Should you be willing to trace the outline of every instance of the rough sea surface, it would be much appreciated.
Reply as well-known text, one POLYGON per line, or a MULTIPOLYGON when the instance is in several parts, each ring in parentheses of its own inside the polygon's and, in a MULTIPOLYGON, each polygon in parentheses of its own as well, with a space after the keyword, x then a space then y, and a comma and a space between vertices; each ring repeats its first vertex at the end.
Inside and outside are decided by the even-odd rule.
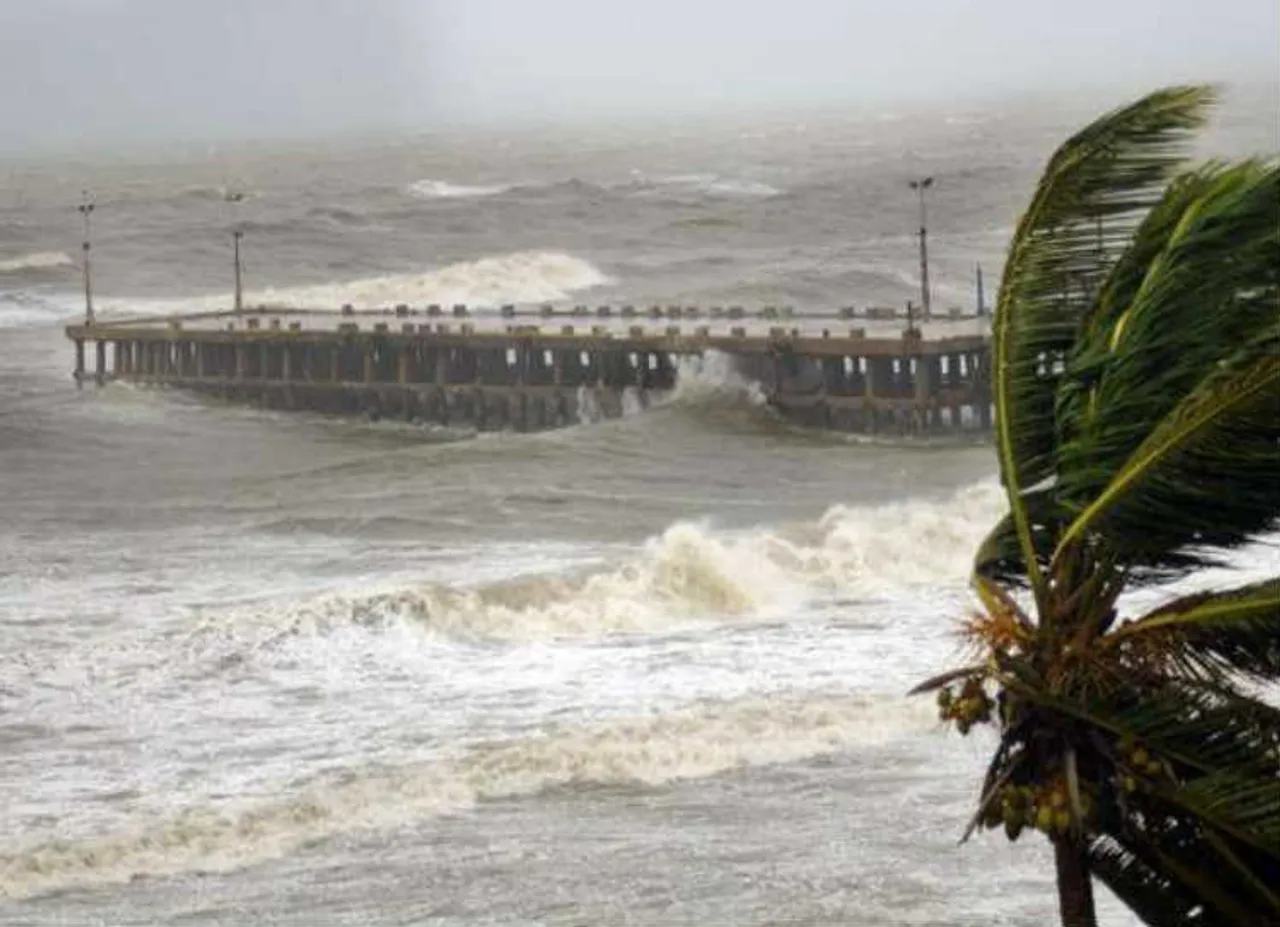
MULTIPOLYGON (((675 396, 646 412, 542 434, 483 434, 265 412, 119 385, 76 392, 60 323, 79 310, 79 191, 93 191, 95 283, 103 315, 225 307, 230 285, 229 222, 244 223, 249 301, 306 306, 532 302, 844 305, 899 305, 916 294, 914 175, 937 175, 929 206, 936 304, 971 307, 977 261, 994 292, 1003 247, 1050 149, 1093 110, 1074 101, 958 112, 842 114, 605 129, 454 132, 400 140, 253 146, 2 165, 0 194, 0 924, 852 925, 1042 925, 1056 910, 1049 857, 1036 837, 1014 846, 990 834, 958 847, 991 739, 950 735, 908 687, 955 659, 972 549, 1004 508, 987 445, 875 443, 781 425, 723 357, 684 364, 675 396)), ((1275 148, 1275 109, 1248 99, 1231 101, 1205 144, 1228 156, 1275 148)), ((1244 572, 1277 571, 1275 548, 1241 551, 1244 572)), ((1131 923, 1106 897, 1104 923, 1131 923)))

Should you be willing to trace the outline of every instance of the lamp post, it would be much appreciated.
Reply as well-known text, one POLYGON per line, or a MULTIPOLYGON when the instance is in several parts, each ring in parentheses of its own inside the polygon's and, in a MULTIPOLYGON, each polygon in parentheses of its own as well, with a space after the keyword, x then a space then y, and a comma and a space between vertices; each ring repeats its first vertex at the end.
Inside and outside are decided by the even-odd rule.
POLYGON ((242 267, 241 260, 241 243, 243 232, 238 223, 234 206, 243 200, 244 194, 240 192, 228 192, 225 197, 228 202, 232 204, 232 213, 233 217, 232 226, 234 273, 234 311, 238 313, 243 312, 242 267))
POLYGON ((85 322, 86 326, 94 325, 95 315, 92 298, 90 257, 91 243, 91 218, 95 205, 90 199, 87 191, 82 191, 82 202, 78 209, 82 216, 84 229, 82 246, 83 254, 82 271, 83 275, 85 302, 85 322))
POLYGON ((918 192, 920 216, 919 237, 921 280, 921 297, 923 318, 927 320, 931 318, 931 303, 928 270, 927 241, 927 217, 925 193, 933 184, 934 179, 931 175, 909 181, 910 188, 918 192))

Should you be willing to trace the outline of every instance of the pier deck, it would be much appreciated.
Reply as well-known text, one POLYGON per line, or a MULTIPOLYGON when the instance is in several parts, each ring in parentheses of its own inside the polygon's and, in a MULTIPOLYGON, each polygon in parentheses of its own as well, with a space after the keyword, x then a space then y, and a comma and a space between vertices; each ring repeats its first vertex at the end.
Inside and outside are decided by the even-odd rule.
POLYGON ((179 388, 226 399, 278 408, 386 417, 487 429, 537 430, 622 414, 623 408, 650 403, 675 390, 679 359, 717 351, 731 358, 740 376, 757 382, 777 413, 797 423, 859 433, 920 434, 990 428, 988 320, 954 314, 913 326, 889 309, 798 314, 778 307, 749 312, 738 307, 550 307, 485 309, 401 306, 373 311, 259 309, 157 318, 121 319, 69 326, 66 331, 76 348, 75 376, 78 383, 118 380, 179 388), (92 371, 86 367, 86 344, 95 349, 92 371))

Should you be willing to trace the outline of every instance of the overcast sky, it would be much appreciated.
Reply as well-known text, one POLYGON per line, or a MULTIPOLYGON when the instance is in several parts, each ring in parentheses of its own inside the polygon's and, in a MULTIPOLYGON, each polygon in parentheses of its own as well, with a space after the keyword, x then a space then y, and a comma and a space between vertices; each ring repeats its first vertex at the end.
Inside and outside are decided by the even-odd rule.
POLYGON ((874 107, 910 100, 959 101, 1009 92, 1142 87, 1175 80, 1280 81, 1280 4, 1275 0, 608 0, 0 0, 0 148, 8 151, 108 147, 140 142, 332 134, 391 129, 425 130, 444 123, 640 117, 644 113, 843 102, 874 107))

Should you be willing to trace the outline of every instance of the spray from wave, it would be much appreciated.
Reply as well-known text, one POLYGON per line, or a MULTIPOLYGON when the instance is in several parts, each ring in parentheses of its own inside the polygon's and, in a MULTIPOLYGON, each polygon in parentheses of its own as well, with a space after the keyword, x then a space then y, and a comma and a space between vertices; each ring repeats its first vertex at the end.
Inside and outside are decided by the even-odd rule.
POLYGON ((343 770, 290 796, 248 807, 194 808, 126 833, 77 841, 61 840, 0 852, 0 895, 21 898, 68 886, 126 881, 135 876, 232 869, 284 854, 305 843, 361 828, 398 826, 435 815, 465 810, 486 799, 529 796, 551 789, 587 786, 654 787, 678 780, 709 777, 735 768, 785 763, 888 742, 932 729, 935 716, 927 702, 840 694, 806 693, 789 696, 703 703, 676 713, 611 721, 588 727, 552 728, 510 741, 473 745, 434 760, 396 768, 365 767, 343 770))
POLYGON ((60 252, 35 252, 12 258, 0 259, 0 273, 9 274, 32 270, 48 270, 75 266, 74 262, 67 254, 60 252))
POLYGON ((676 368, 676 388, 667 399, 668 403, 680 405, 721 405, 763 407, 767 402, 767 396, 759 383, 743 376, 738 370, 733 356, 717 350, 710 350, 700 355, 690 355, 679 357, 676 368))
POLYGON ((422 179, 408 185, 408 191, 412 196, 423 199, 444 199, 484 197, 500 194, 512 189, 511 185, 462 185, 436 179, 422 179))

